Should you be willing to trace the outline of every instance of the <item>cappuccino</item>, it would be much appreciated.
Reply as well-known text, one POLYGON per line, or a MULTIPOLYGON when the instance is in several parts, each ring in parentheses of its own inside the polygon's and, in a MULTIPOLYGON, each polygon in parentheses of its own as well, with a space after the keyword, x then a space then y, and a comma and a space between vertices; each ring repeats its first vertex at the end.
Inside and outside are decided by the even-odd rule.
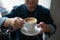
POLYGON ((32 17, 28 17, 30 18, 26 18, 25 21, 28 23, 33 23, 37 22, 37 19, 32 17))
POLYGON ((37 23, 37 19, 32 17, 29 17, 25 19, 25 21, 24 26, 29 30, 27 31, 31 31, 34 30, 35 26, 37 23))

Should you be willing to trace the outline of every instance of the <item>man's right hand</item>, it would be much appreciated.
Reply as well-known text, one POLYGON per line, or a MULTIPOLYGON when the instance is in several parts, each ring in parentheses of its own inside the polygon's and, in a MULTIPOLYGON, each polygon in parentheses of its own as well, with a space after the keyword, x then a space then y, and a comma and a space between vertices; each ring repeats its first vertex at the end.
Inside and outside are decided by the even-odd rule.
POLYGON ((18 29, 22 27, 24 23, 24 20, 22 18, 16 17, 14 18, 10 18, 6 19, 4 23, 4 27, 12 27, 14 29, 18 29))

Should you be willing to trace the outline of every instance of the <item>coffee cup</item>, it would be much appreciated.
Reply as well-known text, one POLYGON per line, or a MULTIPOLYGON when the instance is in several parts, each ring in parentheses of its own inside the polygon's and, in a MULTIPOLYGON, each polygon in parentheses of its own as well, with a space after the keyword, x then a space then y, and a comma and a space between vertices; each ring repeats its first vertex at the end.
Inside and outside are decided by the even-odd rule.
POLYGON ((33 31, 35 27, 35 26, 37 23, 37 19, 33 17, 29 17, 25 19, 25 21, 24 25, 27 29, 27 31, 33 31))

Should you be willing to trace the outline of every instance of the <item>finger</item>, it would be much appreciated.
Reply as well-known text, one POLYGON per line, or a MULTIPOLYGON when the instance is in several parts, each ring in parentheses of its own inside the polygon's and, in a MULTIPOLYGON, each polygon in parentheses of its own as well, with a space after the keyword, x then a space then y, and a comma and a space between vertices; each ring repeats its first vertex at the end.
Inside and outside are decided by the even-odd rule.
POLYGON ((22 26, 23 26, 24 22, 19 20, 17 20, 17 25, 22 26))
POLYGON ((19 22, 21 23, 25 23, 24 20, 25 19, 19 18, 19 22))
POLYGON ((18 27, 18 22, 19 21, 15 20, 13 26, 14 29, 17 29, 18 27))
POLYGON ((15 19, 19 19, 19 17, 15 17, 15 19))
POLYGON ((23 27, 24 26, 20 25, 18 25, 14 28, 19 29, 23 27))
POLYGON ((18 22, 23 23, 25 21, 21 18, 17 17, 15 17, 15 20, 18 24, 18 22))
POLYGON ((16 29, 22 28, 21 27, 21 26, 16 24, 15 24, 13 28, 16 29))
POLYGON ((22 21, 17 20, 17 25, 19 25, 20 26, 24 24, 24 22, 22 21))
POLYGON ((23 19, 19 17, 16 17, 14 18, 20 21, 25 21, 23 19))
POLYGON ((44 25, 43 21, 42 23, 41 21, 38 25, 38 27, 43 27, 44 25))
POLYGON ((23 25, 23 23, 18 23, 18 25, 17 23, 18 27, 22 27, 23 25))
POLYGON ((20 28, 23 26, 23 23, 18 21, 17 20, 16 25, 19 29, 20 28))
POLYGON ((24 19, 20 18, 19 19, 20 21, 24 21, 24 19))

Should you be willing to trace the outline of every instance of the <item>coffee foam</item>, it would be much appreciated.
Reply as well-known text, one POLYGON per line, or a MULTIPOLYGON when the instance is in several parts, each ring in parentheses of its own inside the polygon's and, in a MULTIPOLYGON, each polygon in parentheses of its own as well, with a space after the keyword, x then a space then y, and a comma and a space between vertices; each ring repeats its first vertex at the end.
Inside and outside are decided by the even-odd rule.
POLYGON ((34 18, 29 17, 31 18, 26 18, 26 22, 30 23, 34 23, 38 21, 36 20, 38 19, 34 18))

